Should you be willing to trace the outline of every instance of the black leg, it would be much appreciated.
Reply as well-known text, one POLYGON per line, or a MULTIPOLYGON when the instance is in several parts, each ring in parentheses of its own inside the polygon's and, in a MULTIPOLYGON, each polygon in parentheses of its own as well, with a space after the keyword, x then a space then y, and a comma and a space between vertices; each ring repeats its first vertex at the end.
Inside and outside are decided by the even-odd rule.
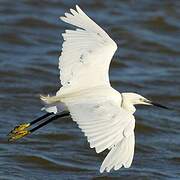
POLYGON ((68 112, 63 112, 62 114, 56 115, 47 120, 30 130, 27 130, 27 128, 28 128, 32 125, 50 116, 51 115, 55 114, 53 113, 48 113, 34 120, 29 123, 20 124, 20 125, 15 127, 8 135, 9 137, 9 141, 13 141, 21 138, 27 135, 32 133, 33 132, 49 123, 58 118, 65 117, 65 116, 69 116, 71 114, 68 112))
POLYGON ((46 113, 46 114, 30 122, 29 124, 32 125, 48 117, 53 114, 55 113, 46 113))
POLYGON ((42 123, 30 130, 28 131, 31 133, 39 129, 49 123, 59 118, 65 117, 70 115, 70 113, 68 112, 64 113, 63 113, 59 115, 56 115, 46 121, 42 123))

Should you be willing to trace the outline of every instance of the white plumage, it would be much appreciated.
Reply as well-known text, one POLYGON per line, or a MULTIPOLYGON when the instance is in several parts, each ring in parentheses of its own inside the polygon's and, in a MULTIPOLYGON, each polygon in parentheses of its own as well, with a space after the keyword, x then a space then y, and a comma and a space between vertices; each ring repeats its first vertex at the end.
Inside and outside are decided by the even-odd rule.
POLYGON ((107 149, 111 150, 108 154, 101 165, 100 172, 109 171, 112 169, 117 170, 123 166, 126 168, 130 167, 133 159, 135 139, 134 134, 135 120, 133 114, 136 110, 134 106, 136 104, 145 104, 150 105, 150 101, 139 95, 134 93, 123 93, 121 94, 112 88, 109 81, 109 76, 108 72, 111 59, 117 48, 116 43, 108 36, 106 32, 102 29, 93 21, 76 5, 76 10, 70 9, 71 13, 65 13, 65 17, 60 18, 65 22, 74 25, 78 29, 72 30, 66 30, 63 36, 64 39, 62 52, 59 60, 60 78, 62 86, 55 96, 50 97, 50 96, 45 97, 41 96, 41 99, 46 103, 45 110, 49 112, 59 113, 65 110, 69 111, 73 119, 79 126, 86 136, 91 148, 95 148, 97 154, 107 149))
MULTIPOLYGON (((85 97, 80 100, 76 99, 72 101, 68 102, 68 100, 66 100, 67 107, 71 113, 72 119, 77 122, 78 125, 87 137, 89 143, 91 148, 95 148, 98 154, 106 149, 111 149, 108 155, 105 159, 101 167, 100 172, 102 172, 106 169, 108 172, 113 168, 122 167, 120 166, 129 167, 131 164, 134 151, 134 134, 133 129, 134 131, 135 120, 132 114, 120 107, 119 101, 119 97, 114 95, 109 98, 103 97, 103 93, 102 95, 92 97, 92 95, 90 99, 85 97)), ((104 95, 108 95, 106 92, 104 95)))
POLYGON ((61 17, 61 21, 62 20, 77 27, 77 30, 66 30, 63 34, 64 41, 59 63, 60 75, 61 83, 63 86, 57 94, 72 92, 83 89, 86 89, 98 86, 109 86, 109 78, 108 74, 109 66, 111 59, 117 48, 116 44, 107 34, 104 30, 103 30, 93 21, 77 6, 76 7, 77 11, 71 9, 72 14, 66 13, 65 14, 66 17, 61 17))

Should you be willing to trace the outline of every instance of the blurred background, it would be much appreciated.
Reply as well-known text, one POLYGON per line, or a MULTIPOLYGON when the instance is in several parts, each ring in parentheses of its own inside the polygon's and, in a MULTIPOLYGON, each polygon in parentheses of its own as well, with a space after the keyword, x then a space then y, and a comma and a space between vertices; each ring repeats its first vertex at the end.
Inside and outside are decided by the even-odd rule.
POLYGON ((71 119, 62 119, 57 120, 28 137, 14 143, 8 143, 6 135, 17 124, 29 121, 43 114, 40 110, 42 105, 39 99, 39 94, 54 94, 60 87, 59 79, 58 58, 61 50, 62 40, 61 33, 69 26, 59 20, 62 15, 77 4, 93 19, 115 40, 119 47, 112 61, 110 71, 110 78, 113 87, 121 92, 127 91, 132 92, 137 92, 148 98, 165 105, 179 109, 180 105, 180 13, 180 0, 93 0, 89 1, 51 0, 20 0, 16 1, 10 0, 0 0, 0 145, 0 180, 36 180, 45 179, 49 180, 66 179, 120 179, 153 180, 180 179, 180 122, 180 113, 152 107, 139 106, 136 114, 136 143, 134 160, 131 169, 124 169, 108 174, 99 174, 99 168, 107 152, 96 154, 94 149, 90 149, 85 137, 71 119))

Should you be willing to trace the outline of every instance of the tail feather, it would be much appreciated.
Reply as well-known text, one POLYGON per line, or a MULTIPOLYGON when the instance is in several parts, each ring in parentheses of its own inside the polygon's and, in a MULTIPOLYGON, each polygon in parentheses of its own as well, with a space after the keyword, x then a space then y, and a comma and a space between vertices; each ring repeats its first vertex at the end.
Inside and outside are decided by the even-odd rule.
POLYGON ((53 112, 55 114, 61 112, 68 110, 67 109, 66 105, 60 101, 60 97, 58 96, 51 96, 47 95, 49 96, 44 96, 40 95, 40 99, 44 102, 45 106, 40 110, 44 110, 50 113, 53 112))
POLYGON ((47 95, 47 96, 40 95, 40 99, 46 104, 50 104, 55 103, 59 101, 60 103, 60 98, 57 96, 51 96, 47 95))
POLYGON ((126 137, 115 146, 113 147, 104 160, 101 166, 100 171, 101 173, 105 171, 110 172, 110 170, 114 168, 114 170, 118 170, 119 169, 123 166, 126 168, 129 168, 131 164, 133 159, 134 151, 135 140, 134 133, 127 137, 126 137))

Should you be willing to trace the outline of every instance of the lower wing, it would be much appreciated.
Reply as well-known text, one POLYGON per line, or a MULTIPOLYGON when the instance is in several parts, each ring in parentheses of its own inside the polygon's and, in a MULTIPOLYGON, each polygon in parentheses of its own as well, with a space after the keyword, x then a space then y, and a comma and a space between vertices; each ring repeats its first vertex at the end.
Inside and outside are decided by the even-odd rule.
POLYGON ((84 133, 89 143, 91 148, 95 148, 98 154, 106 149, 110 149, 110 151, 103 162, 101 167, 100 172, 106 171, 108 172, 113 168, 116 170, 123 166, 127 168, 131 165, 133 157, 134 151, 134 131, 135 121, 134 116, 122 108, 116 103, 112 100, 102 99, 98 97, 96 98, 82 98, 82 96, 80 100, 76 99, 73 103, 73 101, 65 102, 69 110, 73 120, 76 121, 79 127, 84 133))

